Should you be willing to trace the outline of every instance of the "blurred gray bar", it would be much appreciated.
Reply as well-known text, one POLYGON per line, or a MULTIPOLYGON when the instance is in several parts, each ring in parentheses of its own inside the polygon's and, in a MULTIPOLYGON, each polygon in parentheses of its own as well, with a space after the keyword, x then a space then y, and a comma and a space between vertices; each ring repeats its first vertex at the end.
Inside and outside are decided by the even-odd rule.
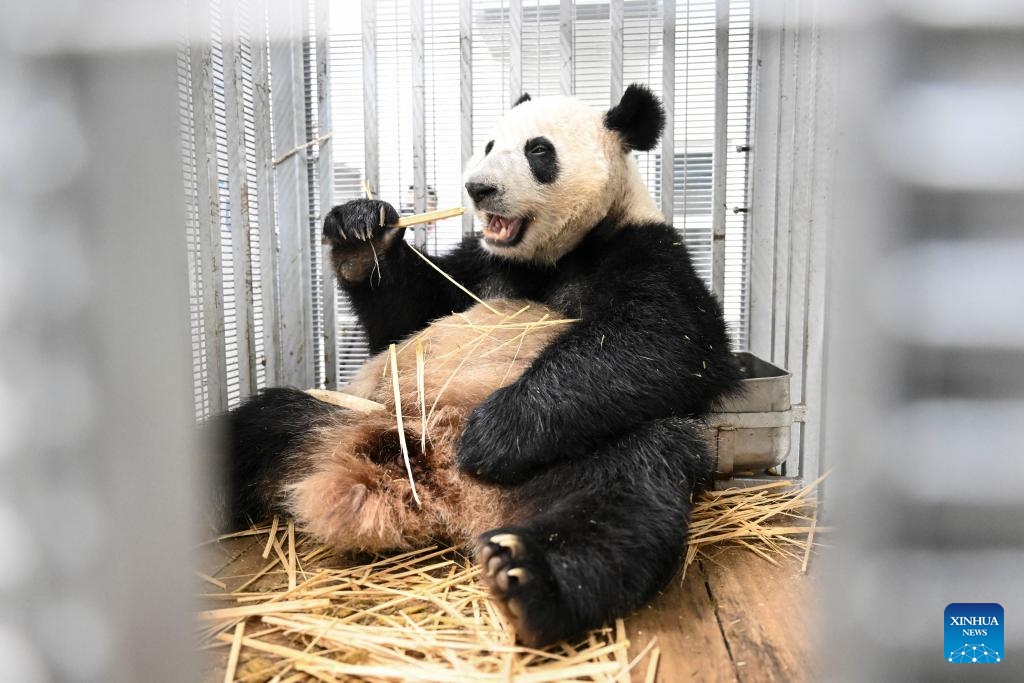
POLYGON ((1024 120, 1018 103, 1024 101, 1024 26, 1019 21, 1020 3, 946 1, 926 3, 868 2, 859 21, 838 27, 844 38, 841 125, 843 138, 833 251, 837 255, 829 322, 826 453, 837 465, 828 500, 841 532, 832 551, 824 642, 832 643, 828 670, 835 680, 868 681, 893 680, 1024 680, 1024 495, 1024 461, 1021 457, 1024 392, 1024 341, 1020 292, 1024 197, 1020 150, 1024 140, 1024 120), (943 612, 948 603, 1000 603, 1005 611, 1003 660, 996 664, 950 664, 943 640, 943 612))
MULTIPOLYGON (((20 683, 48 681, 120 682, 197 680, 192 636, 193 587, 188 569, 198 513, 196 459, 188 435, 193 425, 185 224, 176 80, 177 42, 58 54, 59 45, 36 44, 31 54, 21 52, 8 33, 20 27, 11 7, 5 5, 0 21, 5 27, 0 38, 0 148, 0 330, 4 351, 0 359, 0 529, 5 545, 0 561, 0 679, 20 683)), ((184 27, 186 18, 152 2, 153 17, 184 27)), ((58 13, 44 13, 60 26, 58 13)))

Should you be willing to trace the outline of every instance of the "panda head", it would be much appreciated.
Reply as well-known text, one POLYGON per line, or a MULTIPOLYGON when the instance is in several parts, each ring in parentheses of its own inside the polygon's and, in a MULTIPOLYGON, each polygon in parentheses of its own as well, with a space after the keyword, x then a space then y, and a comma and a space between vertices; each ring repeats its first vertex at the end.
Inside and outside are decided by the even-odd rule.
POLYGON ((664 113, 658 98, 646 87, 633 84, 627 88, 619 104, 601 114, 575 98, 548 97, 532 100, 525 94, 501 120, 491 140, 469 160, 464 174, 465 188, 484 227, 482 247, 496 256, 533 263, 553 263, 580 244, 587 233, 607 217, 611 226, 665 221, 644 185, 633 158, 633 150, 650 150, 656 145, 664 125, 664 113))

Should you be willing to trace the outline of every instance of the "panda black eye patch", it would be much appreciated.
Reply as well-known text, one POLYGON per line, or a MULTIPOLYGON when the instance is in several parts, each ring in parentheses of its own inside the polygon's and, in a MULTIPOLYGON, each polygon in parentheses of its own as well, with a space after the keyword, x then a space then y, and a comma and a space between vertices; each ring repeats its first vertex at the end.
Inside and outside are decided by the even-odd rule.
POLYGON ((492 141, 487 142, 484 152, 485 156, 492 150, 494 143, 493 139, 492 141))
POLYGON ((538 137, 527 140, 524 147, 524 152, 532 172, 537 181, 543 184, 553 183, 558 176, 559 168, 556 150, 550 140, 545 137, 538 137))

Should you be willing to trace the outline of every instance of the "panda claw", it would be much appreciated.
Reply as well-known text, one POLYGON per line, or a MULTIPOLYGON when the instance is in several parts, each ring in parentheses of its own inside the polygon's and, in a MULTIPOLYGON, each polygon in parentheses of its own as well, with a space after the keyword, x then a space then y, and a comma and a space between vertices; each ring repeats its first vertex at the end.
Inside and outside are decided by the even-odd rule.
POLYGON ((494 536, 490 538, 490 542, 509 550, 514 559, 522 553, 522 543, 518 537, 514 534, 502 533, 494 536))
POLYGON ((506 563, 503 558, 499 556, 494 556, 489 559, 486 565, 487 577, 494 577, 500 567, 506 563))
POLYGON ((526 583, 529 577, 527 573, 524 569, 519 567, 514 567, 516 568, 509 569, 506 573, 508 577, 514 578, 520 583, 526 583))

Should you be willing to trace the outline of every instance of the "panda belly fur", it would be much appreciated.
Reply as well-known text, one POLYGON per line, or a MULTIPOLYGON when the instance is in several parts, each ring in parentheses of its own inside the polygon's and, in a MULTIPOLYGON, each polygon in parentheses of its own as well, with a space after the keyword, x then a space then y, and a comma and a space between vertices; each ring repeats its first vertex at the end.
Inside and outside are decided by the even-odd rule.
POLYGON ((405 436, 420 504, 416 504, 399 443, 389 352, 382 352, 369 359, 342 391, 383 404, 384 409, 366 414, 339 408, 306 437, 292 456, 303 476, 282 486, 280 508, 295 519, 298 526, 341 551, 411 549, 439 539, 468 547, 477 536, 515 516, 515 496, 508 488, 485 483, 459 472, 455 460, 456 445, 470 411, 497 389, 516 380, 546 345, 556 338, 564 327, 557 313, 540 304, 519 300, 495 300, 473 306, 463 313, 442 318, 395 346, 405 436), (427 422, 425 449, 416 345, 422 344, 424 356, 422 386, 427 422))

